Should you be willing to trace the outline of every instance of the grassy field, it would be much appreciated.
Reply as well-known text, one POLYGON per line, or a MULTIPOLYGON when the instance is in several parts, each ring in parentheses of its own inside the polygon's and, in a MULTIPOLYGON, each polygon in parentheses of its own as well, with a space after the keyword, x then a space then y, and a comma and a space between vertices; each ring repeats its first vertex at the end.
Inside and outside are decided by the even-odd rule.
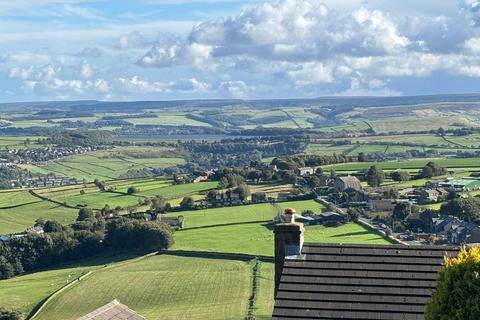
POLYGON ((429 159, 415 159, 395 161, 376 162, 346 163, 324 166, 324 168, 333 168, 337 171, 355 171, 368 169, 370 166, 375 165, 380 168, 389 170, 404 169, 419 169, 426 165, 430 160, 444 167, 452 169, 464 168, 469 169, 473 168, 480 169, 480 158, 431 158, 429 159))
MULTIPOLYGON (((186 257, 167 255, 156 255, 121 265, 95 271, 92 275, 86 278, 55 298, 40 314, 36 319, 75 319, 115 299, 119 300, 149 319, 241 319, 246 316, 248 299, 251 293, 251 286, 252 264, 248 261, 186 257)), ((263 290, 263 294, 272 296, 271 290, 263 290)))
MULTIPOLYGON (((173 249, 180 250, 239 253, 273 256, 273 235, 272 230, 273 226, 271 222, 277 213, 281 212, 288 207, 295 208, 299 214, 304 210, 311 210, 318 213, 324 206, 312 200, 279 203, 277 207, 269 204, 259 204, 246 206, 201 210, 181 213, 185 218, 185 229, 176 233, 176 242, 173 249)), ((348 224, 337 228, 327 228, 320 226, 306 227, 305 241, 356 243, 386 243, 386 240, 355 224, 348 224)))
POLYGON ((56 161, 51 161, 45 166, 41 166, 36 169, 31 166, 29 167, 34 171, 45 173, 50 173, 92 181, 96 178, 106 180, 110 180, 115 179, 132 169, 153 168, 159 168, 172 166, 184 163, 184 159, 171 156, 166 149, 158 148, 155 149, 153 154, 151 148, 118 147, 113 149, 93 152, 86 154, 70 156, 56 161))
POLYGON ((22 205, 34 202, 39 202, 41 200, 33 196, 27 191, 22 190, 20 191, 16 190, 12 191, 0 191, 0 209, 4 209, 10 207, 22 205))
POLYGON ((211 126, 207 123, 187 118, 185 113, 176 112, 174 113, 162 112, 164 113, 157 113, 157 118, 145 118, 125 119, 129 122, 136 125, 167 125, 178 126, 182 125, 199 126, 211 126))
POLYGON ((74 209, 70 209, 45 201, 42 201, 9 209, 0 209, 0 234, 7 234, 24 231, 25 229, 34 225, 36 219, 41 217, 45 219, 54 220, 64 224, 70 224, 76 219, 78 210, 74 209))

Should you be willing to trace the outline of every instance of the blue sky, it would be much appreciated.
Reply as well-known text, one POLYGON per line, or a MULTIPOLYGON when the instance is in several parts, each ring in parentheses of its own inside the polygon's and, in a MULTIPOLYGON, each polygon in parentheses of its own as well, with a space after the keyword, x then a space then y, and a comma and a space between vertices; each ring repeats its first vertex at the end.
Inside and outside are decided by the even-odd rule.
POLYGON ((156 100, 214 98, 285 98, 342 95, 406 95, 478 92, 480 83, 480 0, 304 0, 252 1, 220 0, 201 1, 185 0, 139 0, 135 1, 79 0, 0 0, 0 101, 99 99, 104 100, 156 100))

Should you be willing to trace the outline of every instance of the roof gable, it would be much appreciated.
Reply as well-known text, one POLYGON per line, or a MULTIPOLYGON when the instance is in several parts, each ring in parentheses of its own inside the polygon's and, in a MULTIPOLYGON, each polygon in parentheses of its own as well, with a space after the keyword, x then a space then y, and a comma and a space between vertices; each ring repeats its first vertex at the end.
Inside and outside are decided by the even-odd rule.
POLYGON ((118 300, 113 300, 113 301, 78 319, 79 320, 116 320, 120 319, 125 320, 144 320, 147 319, 138 314, 134 311, 130 309, 125 305, 121 304, 118 300))

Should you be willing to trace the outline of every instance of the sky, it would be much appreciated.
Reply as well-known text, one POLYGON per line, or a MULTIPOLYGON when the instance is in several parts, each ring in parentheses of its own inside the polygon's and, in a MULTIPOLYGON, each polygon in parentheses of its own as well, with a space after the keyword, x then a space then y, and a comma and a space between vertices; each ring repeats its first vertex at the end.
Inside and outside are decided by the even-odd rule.
POLYGON ((326 96, 388 96, 451 93, 474 93, 480 91, 480 0, 280 0, 276 1, 244 0, 135 0, 0 0, 0 102, 91 99, 116 101, 229 98, 250 99, 307 98, 326 96))

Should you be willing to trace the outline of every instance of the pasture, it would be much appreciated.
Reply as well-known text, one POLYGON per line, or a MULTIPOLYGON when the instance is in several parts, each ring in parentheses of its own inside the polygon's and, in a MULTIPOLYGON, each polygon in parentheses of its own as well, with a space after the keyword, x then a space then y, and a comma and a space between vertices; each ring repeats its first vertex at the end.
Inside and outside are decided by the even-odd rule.
POLYGON ((57 160, 48 162, 46 166, 38 166, 39 169, 33 169, 33 170, 52 173, 63 176, 73 177, 79 179, 84 179, 88 181, 92 181, 96 178, 103 180, 111 180, 116 179, 133 169, 152 168, 160 168, 178 165, 184 163, 184 159, 175 156, 169 153, 169 150, 159 148, 156 152, 151 152, 147 153, 147 148, 117 147, 113 149, 97 151, 85 154, 70 156, 57 160))
POLYGON ((374 165, 385 170, 410 169, 420 169, 430 161, 434 162, 442 166, 450 169, 475 168, 480 169, 480 158, 419 158, 413 159, 396 161, 374 162, 364 162, 344 163, 325 166, 322 168, 332 168, 337 171, 352 171, 365 170, 374 165))
MULTIPOLYGON (((272 221, 274 217, 288 207, 295 208, 298 214, 307 209, 317 213, 321 211, 322 205, 312 200, 296 201, 279 203, 273 207, 270 203, 202 210, 168 214, 172 216, 182 215, 185 219, 185 229, 175 233, 175 244, 172 249, 180 250, 251 254, 252 255, 273 256, 273 226, 272 221)), ((306 228, 305 241, 355 243, 386 243, 386 240, 356 224, 347 224, 336 228, 326 228, 322 226, 312 226, 306 228)))
POLYGON ((63 224, 69 224, 75 221, 78 211, 79 210, 66 208, 62 206, 45 201, 39 201, 33 203, 8 209, 0 209, 0 234, 7 234, 21 232, 27 228, 33 226, 35 222, 38 218, 42 218, 46 220, 55 220, 63 224))
MULTIPOLYGON (((113 300, 117 299, 149 319, 238 319, 245 318, 247 310, 247 302, 252 290, 252 262, 242 260, 214 259, 195 257, 185 257, 170 255, 157 255, 124 263, 108 268, 98 269, 89 276, 74 285, 53 299, 35 319, 76 319, 113 300)), ((262 294, 272 296, 271 290, 263 290, 262 294)))

